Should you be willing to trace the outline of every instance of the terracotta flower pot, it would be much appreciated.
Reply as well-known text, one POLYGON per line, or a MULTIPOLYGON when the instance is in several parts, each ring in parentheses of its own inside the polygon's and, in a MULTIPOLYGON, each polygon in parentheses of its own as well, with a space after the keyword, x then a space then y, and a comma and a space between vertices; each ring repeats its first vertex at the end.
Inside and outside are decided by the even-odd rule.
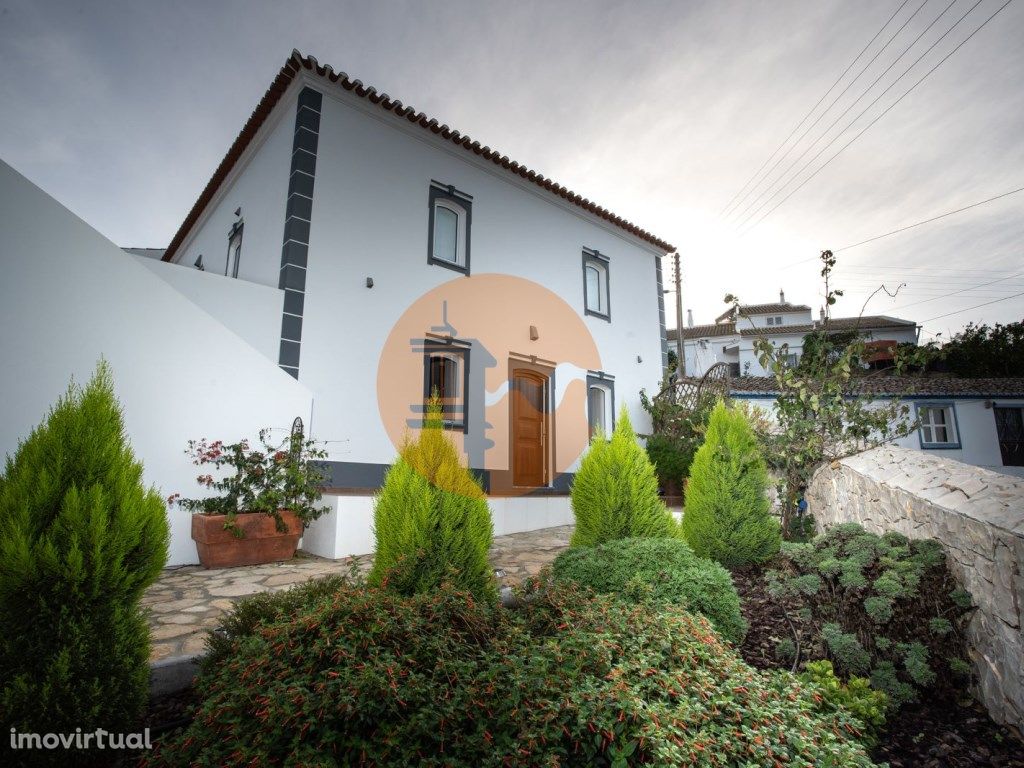
POLYGON ((196 544, 201 564, 208 569, 260 564, 291 559, 294 555, 302 530, 301 521, 292 511, 279 510, 287 527, 286 533, 277 530, 274 518, 263 513, 241 513, 236 515, 235 523, 244 535, 240 538, 233 532, 224 528, 227 516, 193 514, 192 519, 192 537, 196 544))

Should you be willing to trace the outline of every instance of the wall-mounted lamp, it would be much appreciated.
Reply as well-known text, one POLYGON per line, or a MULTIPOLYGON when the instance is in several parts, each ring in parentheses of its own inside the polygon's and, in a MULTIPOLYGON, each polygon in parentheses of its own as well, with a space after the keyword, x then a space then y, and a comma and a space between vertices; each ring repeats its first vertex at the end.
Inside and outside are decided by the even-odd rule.
POLYGON ((640 364, 643 362, 642 358, 639 354, 637 357, 637 363, 640 364))
POLYGON ((206 271, 203 262, 203 255, 199 254, 198 258, 195 260, 194 265, 195 268, 200 271, 206 271))
POLYGON ((365 283, 367 288, 373 288, 374 286, 374 281, 372 277, 367 277, 365 283))
POLYGON ((537 327, 533 325, 529 325, 529 335, 531 341, 535 341, 539 339, 539 333, 537 327))

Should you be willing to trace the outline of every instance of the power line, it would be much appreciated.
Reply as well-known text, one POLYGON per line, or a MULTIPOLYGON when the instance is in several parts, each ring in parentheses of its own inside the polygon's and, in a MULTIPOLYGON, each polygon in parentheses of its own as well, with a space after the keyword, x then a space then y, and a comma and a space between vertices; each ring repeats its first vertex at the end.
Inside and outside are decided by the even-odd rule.
MULTIPOLYGON (((811 109, 793 129, 783 142, 774 151, 764 162, 755 173, 741 188, 726 205, 720 215, 724 216, 729 213, 730 208, 733 208, 733 202, 736 201, 737 207, 747 195, 743 195, 748 185, 756 179, 761 172, 775 156, 784 147, 803 124, 814 112, 842 80, 850 70, 888 26, 910 0, 904 0, 879 30, 851 62, 827 91, 822 96, 818 101, 811 109)), ((822 113, 822 116, 827 113, 835 101, 822 113)), ((794 146, 800 142, 798 140, 794 146)), ((850 84, 856 80, 856 77, 850 84)))
MULTIPOLYGON (((932 298, 890 308, 889 311, 901 310, 913 306, 968 292, 989 286, 1001 282, 1005 279, 1010 278, 1002 278, 978 285, 971 288, 963 289, 932 298)), ((1012 276, 1015 278, 1024 275, 1024 273, 1012 276)), ((1012 297, 1003 297, 1007 299, 1012 297)))
POLYGON ((1024 186, 1018 188, 972 204, 923 220, 859 242, 836 249, 832 252, 836 253, 851 249, 896 234, 912 229, 925 224, 930 223, 955 214, 960 213, 1020 192, 1024 190, 1024 186))
POLYGON ((991 301, 985 303, 962 309, 961 309, 921 321, 921 324, 953 315, 962 313, 1007 300, 1024 296, 1024 292, 1023 292, 991 301))
MULTIPOLYGON (((889 65, 882 73, 847 106, 845 110, 786 167, 779 176, 756 196, 744 209, 740 215, 741 220, 739 225, 741 226, 760 210, 764 204, 758 207, 747 217, 747 213, 764 198, 766 194, 770 195, 768 202, 774 197, 773 190, 777 193, 776 185, 785 178, 789 172, 811 149, 821 141, 850 110, 866 96, 889 70, 905 56, 910 49, 914 47, 924 34, 952 7, 956 0, 951 0, 949 4, 889 65)), ((849 84, 842 94, 834 100, 827 110, 821 114, 814 124, 808 127, 798 140, 797 145, 817 123, 838 101, 853 84, 888 47, 925 6, 929 0, 925 0, 921 4, 890 38, 849 84)), ((849 128, 848 124, 839 135, 849 128)), ((779 165, 776 163, 772 170, 779 165)), ((782 185, 788 184, 788 180, 782 185)), ((796 144, 790 148, 795 148, 796 144)))
MULTIPOLYGON (((937 69, 1009 5, 1014 0, 1006 0, 1006 2, 975 29, 962 41, 941 59, 904 93, 870 122, 821 166, 806 178, 796 187, 773 207, 764 214, 741 234, 746 234, 759 224, 776 210, 826 167, 931 75, 937 69)), ((978 0, 943 36, 947 34, 961 22, 982 0, 978 0)), ((941 36, 904 74, 910 71, 942 38, 941 36)), ((808 167, 821 153, 820 151, 797 175, 808 167)), ((865 113, 863 111, 853 122, 865 113)), ((827 149, 828 144, 821 151, 827 149)))

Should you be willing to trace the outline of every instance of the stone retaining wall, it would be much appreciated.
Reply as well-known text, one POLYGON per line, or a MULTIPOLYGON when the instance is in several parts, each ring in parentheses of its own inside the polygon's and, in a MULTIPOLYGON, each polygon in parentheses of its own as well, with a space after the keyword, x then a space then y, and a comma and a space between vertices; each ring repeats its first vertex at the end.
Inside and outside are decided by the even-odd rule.
POLYGON ((807 493, 809 508, 820 528, 854 521, 875 534, 893 530, 914 538, 940 539, 949 555, 951 568, 978 606, 967 631, 978 681, 978 695, 996 721, 1024 730, 1024 637, 1021 617, 1024 591, 1024 479, 1000 474, 922 452, 889 445, 832 464, 817 471, 807 493))

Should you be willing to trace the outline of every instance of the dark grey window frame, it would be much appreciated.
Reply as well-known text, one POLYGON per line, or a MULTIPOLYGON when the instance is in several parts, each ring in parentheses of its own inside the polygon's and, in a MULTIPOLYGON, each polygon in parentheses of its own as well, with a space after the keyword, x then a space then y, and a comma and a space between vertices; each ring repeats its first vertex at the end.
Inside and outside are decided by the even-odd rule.
POLYGON ((432 356, 437 354, 458 355, 461 359, 463 392, 462 397, 462 413, 456 414, 449 410, 443 411, 443 427, 468 433, 469 426, 468 413, 469 409, 470 359, 471 346, 454 340, 446 341, 427 338, 423 347, 423 391, 424 403, 432 396, 430 384, 430 364, 432 356), (460 414, 462 419, 451 418, 460 414))
POLYGON ((583 303, 585 315, 592 316, 610 322, 611 318, 610 295, 610 258, 596 250, 584 248, 582 252, 583 303), (605 302, 607 309, 606 313, 595 311, 589 308, 587 300, 587 269, 590 264, 596 264, 604 270, 605 278, 604 284, 605 302))
POLYGON ((229 271, 232 278, 237 278, 239 269, 244 229, 244 220, 239 220, 233 224, 229 233, 227 254, 225 268, 225 276, 229 276, 229 271), (233 251, 236 255, 234 265, 232 268, 232 257, 233 251))
POLYGON ((448 185, 432 180, 429 190, 428 204, 429 208, 428 231, 428 264, 441 266, 468 276, 470 272, 472 209, 473 197, 458 190, 452 185, 448 185), (448 201, 465 211, 465 221, 464 264, 453 263, 442 259, 435 259, 433 252, 435 208, 438 201, 448 201))
POLYGON ((590 390, 592 386, 598 385, 606 389, 610 400, 609 405, 610 423, 606 439, 610 437, 615 428, 616 413, 615 406, 615 377, 602 371, 591 371, 587 373, 586 384, 588 431, 588 436, 590 432, 590 427, 593 422, 590 407, 590 390))

